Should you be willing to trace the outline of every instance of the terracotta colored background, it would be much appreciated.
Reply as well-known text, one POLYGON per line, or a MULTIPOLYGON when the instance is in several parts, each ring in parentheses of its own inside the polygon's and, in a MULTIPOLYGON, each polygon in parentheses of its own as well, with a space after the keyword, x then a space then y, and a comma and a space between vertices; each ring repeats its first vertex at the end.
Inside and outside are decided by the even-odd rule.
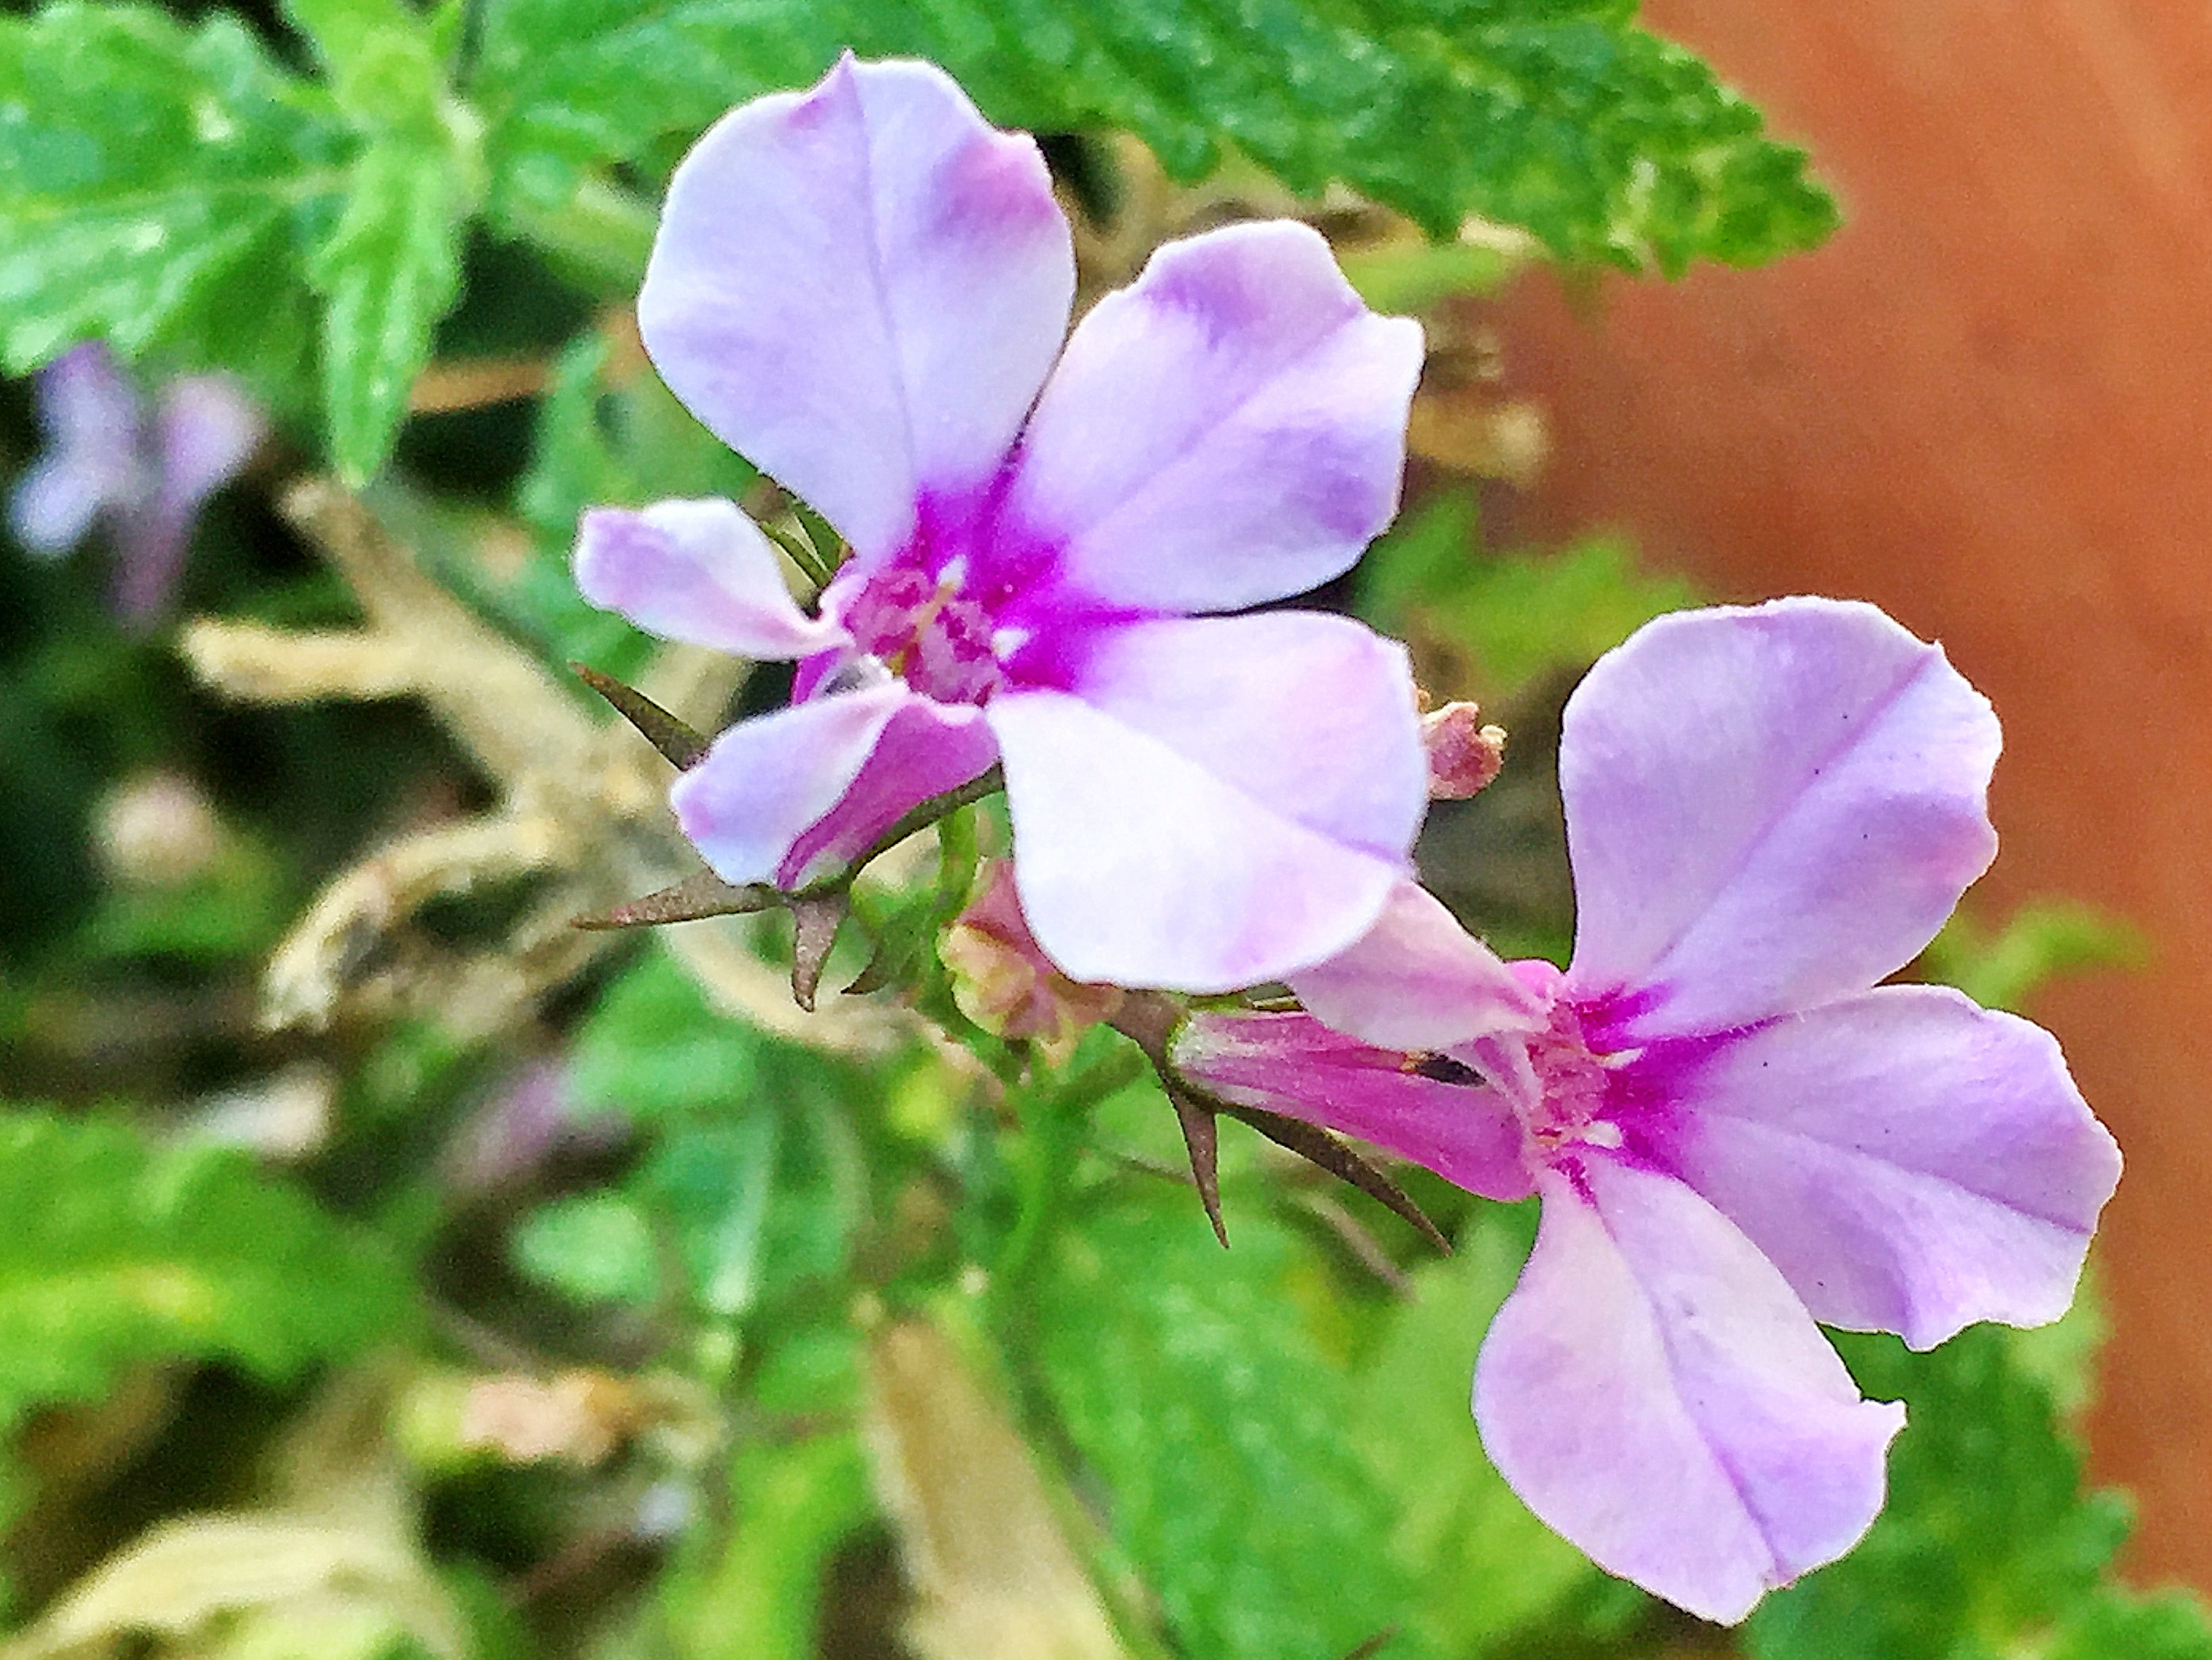
POLYGON ((1494 531, 1543 538, 1604 522, 1628 527, 1651 561, 1687 569, 1732 599, 1808 589, 1874 599, 1950 653, 1996 702, 2008 732, 1995 805, 2006 848, 1982 896, 1990 913, 2036 892, 2074 892, 2136 918, 2155 942, 2149 973, 2083 977, 2040 1006, 2130 1158, 2101 1256, 2115 1333, 2091 1430, 2097 1474, 2135 1488, 2142 1511, 2134 1572, 2212 1588, 2212 5, 2185 0, 1649 0, 1648 23, 1701 51, 1814 155, 1848 210, 1849 225, 1821 252, 1756 272, 1702 272, 1680 286, 1612 282, 1572 304, 1544 277, 1509 295, 1500 319, 1510 382, 1547 407, 1556 449, 1534 493, 1500 502, 1494 531))

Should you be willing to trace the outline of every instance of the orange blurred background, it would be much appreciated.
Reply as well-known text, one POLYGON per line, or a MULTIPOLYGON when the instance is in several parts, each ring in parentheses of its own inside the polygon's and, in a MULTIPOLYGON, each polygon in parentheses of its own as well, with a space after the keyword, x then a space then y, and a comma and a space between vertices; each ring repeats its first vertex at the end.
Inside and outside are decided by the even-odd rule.
POLYGON ((1978 897, 1985 916, 2040 893, 2075 894, 2128 915, 2153 942, 2147 972, 2083 976, 2038 1004, 2130 1159, 2100 1257, 2113 1331, 2090 1425, 2094 1474, 2134 1489, 2142 1511, 2131 1572, 2212 1589, 2212 7, 2203 0, 1648 0, 1645 22, 1700 52, 1814 155, 1849 222, 1824 250, 1755 272, 1701 271, 1680 285, 1611 280, 1571 299, 1541 273, 1510 292, 1497 315, 1510 391, 1537 398, 1549 417, 1553 456, 1534 488, 1491 504, 1494 541, 1549 540, 1607 524, 1632 533, 1649 563, 1686 569, 1731 599, 1805 590, 1873 599, 1948 649, 1998 706, 2008 738, 1995 799, 2005 851, 1978 897))

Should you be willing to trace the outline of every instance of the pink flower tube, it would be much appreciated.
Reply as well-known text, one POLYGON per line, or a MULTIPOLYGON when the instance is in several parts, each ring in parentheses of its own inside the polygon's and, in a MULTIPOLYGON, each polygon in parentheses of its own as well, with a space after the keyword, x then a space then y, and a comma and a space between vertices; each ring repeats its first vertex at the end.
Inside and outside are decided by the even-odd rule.
POLYGON ((1173 1048, 1179 1069, 1218 1095, 1336 1128, 1414 1158, 1479 1195, 1544 1201, 1535 1250, 1482 1347, 1474 1408, 1492 1461, 1537 1514, 1606 1567, 1708 1619, 1740 1620, 1765 1591, 1848 1551, 1877 1514, 1900 1406, 1864 1401, 1814 1323, 1895 1332, 1926 1348, 1978 1320, 2039 1325, 2064 1311, 2120 1158, 2041 1028, 1934 986, 1876 984, 1917 956, 1996 851, 1984 801, 2000 735, 1988 703, 1930 647, 1866 605, 1801 599, 1662 617, 1596 665, 1566 707, 1559 759, 1578 915, 1572 964, 1502 964, 1409 884, 1353 949, 1293 981, 1307 1013, 1194 1015, 1173 1048))

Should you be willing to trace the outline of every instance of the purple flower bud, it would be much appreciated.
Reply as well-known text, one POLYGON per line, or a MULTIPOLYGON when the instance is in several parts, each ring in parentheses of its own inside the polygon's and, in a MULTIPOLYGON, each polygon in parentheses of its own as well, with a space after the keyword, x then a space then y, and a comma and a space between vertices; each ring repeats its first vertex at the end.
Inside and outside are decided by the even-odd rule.
POLYGON ((161 389, 149 422, 144 402, 104 344, 88 341, 72 348, 40 371, 36 382, 38 411, 47 447, 16 484, 8 508, 10 528, 28 551, 43 557, 57 557, 81 543, 97 525, 107 531, 117 551, 112 591, 118 616, 134 627, 151 623, 166 609, 176 585, 194 520, 204 501, 245 465, 266 435, 266 418, 234 380, 221 375, 179 377, 161 389))
POLYGON ((1000 860, 988 866, 981 891, 944 934, 939 952, 951 976, 952 996, 963 1012, 983 1030, 1012 1040, 1039 1040, 1048 1054, 1063 1059, 1086 1029, 1110 1017, 1124 996, 1119 988, 1078 983, 1061 973, 1037 946, 1021 912, 1011 865, 1000 860))
POLYGON ((1455 701, 1425 713, 1421 718, 1421 733, 1429 763, 1429 793, 1431 800, 1462 800, 1470 798, 1494 781, 1502 769, 1507 735, 1502 727, 1482 723, 1480 707, 1473 702, 1455 701))

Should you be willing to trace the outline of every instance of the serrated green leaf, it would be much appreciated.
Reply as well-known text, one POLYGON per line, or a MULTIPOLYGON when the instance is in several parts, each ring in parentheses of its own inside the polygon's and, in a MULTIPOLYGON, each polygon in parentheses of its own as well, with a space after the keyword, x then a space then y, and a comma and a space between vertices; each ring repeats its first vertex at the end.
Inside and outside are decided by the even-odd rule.
POLYGON ((331 457, 342 477, 357 488, 386 460, 404 417, 413 382, 430 355, 433 329, 458 292, 462 222, 467 202, 448 146, 392 137, 371 146, 356 162, 343 219, 330 243, 318 253, 312 276, 326 301, 322 334, 325 400, 331 457))
POLYGON ((12 373, 34 367, 82 337, 104 337, 127 357, 155 349, 190 362, 234 368, 279 392, 295 379, 310 332, 303 259, 337 217, 354 143, 327 94, 276 70, 238 20, 220 15, 190 33, 159 10, 136 5, 59 4, 30 19, 0 21, 0 353, 12 373))
POLYGON ((309 38, 329 72, 332 90, 346 112, 372 126, 387 129, 411 126, 421 131, 434 125, 443 81, 440 53, 428 20, 402 0, 284 0, 284 15, 309 38))
POLYGON ((1409 1297, 1395 1310, 1376 1351, 1360 1373, 1350 1433, 1385 1482, 1395 1512, 1393 1546, 1419 1587, 1419 1622, 1438 1652, 1457 1656, 1480 1652, 1504 1639, 1547 1627, 1549 1613, 1571 1601, 1577 1610, 1592 1606, 1607 1590, 1603 1576, 1577 1551, 1533 1517, 1489 1463, 1468 1408, 1474 1363, 1483 1334, 1517 1277, 1533 1236, 1533 1218, 1526 1207, 1482 1209, 1462 1234, 1454 1256, 1416 1269, 1409 1297))
POLYGON ((507 192, 546 201, 573 187, 578 169, 640 156, 665 135, 691 133, 746 96, 811 82, 848 46, 866 55, 920 55, 945 65, 996 121, 1043 131, 1124 128, 1142 137, 1178 177, 1196 177, 1233 146, 1304 193, 1339 178, 1444 234, 1472 212, 1529 229, 1564 258, 1678 271, 1696 258, 1745 265, 1817 243, 1836 223, 1833 203, 1806 178, 1802 152, 1767 138, 1758 114, 1691 55, 1633 27, 1633 7, 1607 0, 1277 0, 1265 7, 1211 0, 1114 0, 1074 9, 1044 0, 946 0, 890 6, 865 0, 499 0, 488 9, 474 90, 489 117, 507 192))
POLYGON ((273 1381, 402 1334, 413 1314, 412 1293, 392 1264, 288 1186, 259 1176, 242 1156, 228 1150, 188 1148, 154 1152, 119 1125, 16 1111, 0 1116, 0 1213, 10 1219, 0 1236, 0 1419, 40 1403, 97 1399, 124 1365, 167 1357, 223 1359, 273 1381))
MULTIPOLYGON (((1407 1622, 1413 1598, 1389 1548, 1393 1519, 1387 1493, 1348 1438, 1353 1403, 1351 1380, 1322 1359, 1285 1290, 1300 1254, 1297 1240, 1249 1207, 1233 1215, 1233 1250, 1222 1252, 1188 1194, 1172 1189, 1156 1202, 1119 1201, 1091 1212, 1060 1233, 1040 1289, 1037 1347, 1049 1393, 1072 1441, 1103 1482, 1114 1535, 1146 1578, 1186 1651, 1217 1660, 1334 1660, 1382 1630, 1407 1622)), ((1423 1651, 1410 1631, 1389 1651, 1410 1659, 1423 1651)))
MULTIPOLYGON (((1910 1418, 1891 1455, 1888 1502, 1864 1541, 1849 1556, 1767 1599, 1747 1626, 1747 1652, 1755 1660, 1981 1660, 1990 1655, 2051 1652, 2061 1633, 2089 1633, 2138 1617, 2101 1577, 2126 1531, 2126 1505, 2114 1495, 2083 1490, 2079 1450, 2058 1423, 2045 1384, 2014 1357, 2015 1334, 1983 1325, 1925 1354, 1911 1354, 1893 1338, 1844 1334, 1835 1339, 1867 1395, 1907 1402, 1910 1418)), ((2074 1654, 2134 1654, 2137 1651, 2075 1645, 2074 1654)), ((2171 1614, 2146 1613, 2141 1618, 2170 1630, 2171 1614)))

